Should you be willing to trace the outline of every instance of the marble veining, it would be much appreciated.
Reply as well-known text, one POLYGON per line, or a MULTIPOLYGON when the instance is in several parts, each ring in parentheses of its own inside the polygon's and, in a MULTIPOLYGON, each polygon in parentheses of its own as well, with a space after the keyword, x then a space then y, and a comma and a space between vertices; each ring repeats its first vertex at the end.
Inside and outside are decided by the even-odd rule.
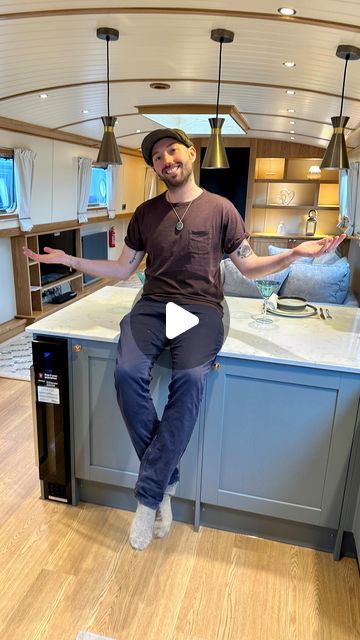
MULTIPOLYGON (((229 308, 230 324, 228 334, 220 354, 232 357, 311 367, 356 373, 360 372, 360 308, 328 305, 333 320, 323 320, 315 316, 304 318, 290 318, 272 315, 273 324, 262 327, 251 317, 259 313, 262 302, 258 299, 227 297, 226 302, 229 308)), ((119 322, 128 311, 141 292, 125 287, 105 287, 100 290, 27 327, 27 331, 34 333, 108 342, 117 342, 119 335, 119 322)))

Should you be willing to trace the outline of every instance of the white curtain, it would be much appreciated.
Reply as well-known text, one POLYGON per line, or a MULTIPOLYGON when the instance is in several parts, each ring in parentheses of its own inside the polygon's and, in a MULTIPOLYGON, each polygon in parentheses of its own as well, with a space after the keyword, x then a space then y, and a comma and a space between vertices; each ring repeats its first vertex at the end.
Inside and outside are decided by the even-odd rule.
POLYGON ((157 175, 151 167, 146 167, 145 177, 144 194, 144 200, 150 199, 156 196, 158 191, 158 182, 157 175))
POLYGON ((116 200, 118 183, 119 169, 119 165, 112 165, 112 164, 108 166, 106 173, 107 183, 107 190, 108 198, 107 196, 108 218, 115 218, 116 212, 115 208, 116 206, 116 200))
POLYGON ((30 214, 32 188, 33 182, 34 164, 36 156, 35 152, 28 149, 15 148, 14 151, 14 179, 15 189, 16 209, 19 219, 19 224, 22 231, 27 232, 31 230, 33 226, 30 214))
POLYGON ((78 222, 83 223, 88 221, 87 214, 88 204, 90 192, 92 161, 90 158, 84 157, 78 157, 78 181, 77 185, 78 211, 78 222))
POLYGON ((351 233, 360 234, 360 187, 359 183, 360 177, 360 163, 357 161, 350 163, 350 167, 348 175, 348 214, 351 227, 351 233))

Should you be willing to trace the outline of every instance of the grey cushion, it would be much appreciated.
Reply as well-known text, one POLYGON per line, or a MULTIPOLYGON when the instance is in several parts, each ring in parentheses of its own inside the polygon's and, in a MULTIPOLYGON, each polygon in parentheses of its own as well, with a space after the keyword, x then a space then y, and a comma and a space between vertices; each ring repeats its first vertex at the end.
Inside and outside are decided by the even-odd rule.
MULTIPOLYGON (((254 281, 242 275, 235 265, 233 263, 229 257, 222 261, 220 265, 224 294, 230 296, 234 296, 254 298, 261 298, 261 295, 254 281)), ((282 285, 289 272, 288 268, 277 273, 276 272, 276 277, 282 285)))
POLYGON ((329 264, 310 264, 297 261, 291 265, 288 277, 284 283, 280 290, 279 295, 303 297, 309 301, 320 302, 326 302, 336 304, 343 304, 348 292, 350 277, 350 268, 348 260, 345 257, 329 264))

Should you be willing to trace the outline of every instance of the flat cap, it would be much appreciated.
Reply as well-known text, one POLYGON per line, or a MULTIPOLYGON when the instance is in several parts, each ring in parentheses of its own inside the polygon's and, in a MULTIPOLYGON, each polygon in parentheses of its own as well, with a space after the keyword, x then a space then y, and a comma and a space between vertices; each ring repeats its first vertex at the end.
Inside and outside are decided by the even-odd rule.
POLYGON ((144 138, 141 148, 143 156, 147 164, 151 166, 153 165, 152 156, 152 150, 155 144, 160 140, 166 138, 172 138, 183 144, 188 147, 192 147, 193 143, 188 137, 185 132, 180 129, 174 128, 164 128, 162 129, 158 129, 151 132, 144 138))

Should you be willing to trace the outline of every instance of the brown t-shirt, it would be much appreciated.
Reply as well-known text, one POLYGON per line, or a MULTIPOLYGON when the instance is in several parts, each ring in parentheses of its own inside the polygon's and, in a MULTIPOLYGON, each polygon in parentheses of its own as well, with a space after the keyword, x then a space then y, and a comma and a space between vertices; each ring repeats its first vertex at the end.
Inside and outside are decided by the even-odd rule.
MULTIPOLYGON (((184 228, 178 232, 175 227, 178 220, 171 206, 167 201, 164 193, 144 203, 137 208, 128 226, 125 242, 128 247, 137 251, 145 251, 147 255, 143 296, 167 302, 184 303, 206 303, 221 309, 223 294, 220 275, 220 262, 224 253, 231 253, 238 248, 243 240, 248 237, 240 214, 229 200, 204 190, 192 203, 183 220, 184 228)), ((188 203, 174 204, 181 219, 188 203)))

